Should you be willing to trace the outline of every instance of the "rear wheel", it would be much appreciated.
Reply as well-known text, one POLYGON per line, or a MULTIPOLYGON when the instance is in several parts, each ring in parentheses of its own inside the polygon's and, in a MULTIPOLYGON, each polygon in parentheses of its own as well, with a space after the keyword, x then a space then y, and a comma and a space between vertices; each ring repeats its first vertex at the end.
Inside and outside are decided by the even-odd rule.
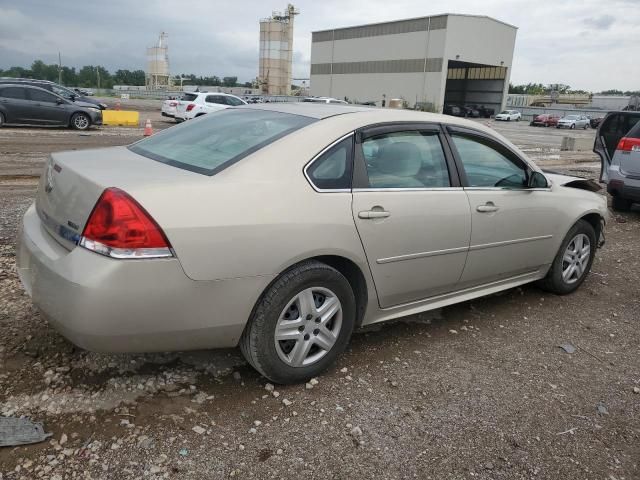
POLYGON ((91 122, 87 114, 81 113, 77 113, 73 115, 71 121, 71 125, 74 129, 81 130, 86 130, 91 126, 91 122))
POLYGON ((337 357, 346 348, 355 324, 355 298, 349 282, 340 272, 325 264, 315 261, 309 261, 301 264, 282 274, 265 293, 258 303, 240 341, 240 348, 247 361, 264 376, 273 382, 284 384, 303 382, 321 373, 333 363, 337 357))
POLYGON ((633 202, 630 200, 617 196, 613 196, 612 199, 612 206, 614 210, 621 211, 629 211, 632 207, 633 202))
POLYGON ((572 293, 581 285, 590 270, 595 255, 597 244, 596 234, 592 225, 586 221, 580 219, 569 231, 558 252, 546 277, 538 283, 542 289, 561 295, 572 293))

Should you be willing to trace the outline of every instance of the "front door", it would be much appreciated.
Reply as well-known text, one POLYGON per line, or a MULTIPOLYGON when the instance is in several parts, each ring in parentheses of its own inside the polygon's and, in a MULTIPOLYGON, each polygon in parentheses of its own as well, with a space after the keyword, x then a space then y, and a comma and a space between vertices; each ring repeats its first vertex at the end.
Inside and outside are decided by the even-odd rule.
POLYGON ((29 111, 28 115, 29 123, 48 125, 67 125, 69 120, 67 109, 68 103, 60 97, 42 89, 32 88, 28 88, 27 91, 29 98, 29 111))
POLYGON ((392 127, 375 129, 363 133, 356 146, 356 168, 361 174, 355 173, 352 206, 354 219, 365 250, 378 295, 379 305, 383 308, 419 300, 452 291, 456 288, 465 263, 471 230, 469 206, 465 192, 459 185, 456 172, 449 173, 450 169, 441 142, 443 138, 437 125, 422 125, 410 127, 392 127))
POLYGON ((480 133, 463 129, 449 129, 452 146, 463 172, 463 181, 471 209, 472 232, 468 256, 459 287, 465 288, 488 283, 535 271, 544 265, 551 263, 555 255, 553 234, 560 230, 560 217, 548 188, 527 188, 529 171, 525 162, 507 147, 480 133))

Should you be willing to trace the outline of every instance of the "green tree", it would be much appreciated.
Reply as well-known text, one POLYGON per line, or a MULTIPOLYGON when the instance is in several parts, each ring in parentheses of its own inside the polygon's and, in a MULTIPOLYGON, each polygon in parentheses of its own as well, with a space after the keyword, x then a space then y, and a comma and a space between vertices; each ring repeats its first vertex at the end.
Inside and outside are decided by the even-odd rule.
POLYGON ((222 82, 223 86, 228 87, 233 87, 237 85, 237 77, 235 76, 233 77, 224 77, 222 80, 222 82))

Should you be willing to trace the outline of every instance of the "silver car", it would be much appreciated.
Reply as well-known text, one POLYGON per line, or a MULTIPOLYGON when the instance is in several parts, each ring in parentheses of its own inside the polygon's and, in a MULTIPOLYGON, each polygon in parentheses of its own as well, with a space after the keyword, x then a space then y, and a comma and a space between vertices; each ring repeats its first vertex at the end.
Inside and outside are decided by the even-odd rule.
POLYGON ((633 203, 640 203, 640 112, 636 111, 609 112, 599 126, 594 145, 594 150, 601 158, 601 180, 607 184, 607 190, 612 197, 612 205, 615 210, 626 211, 632 208, 633 203))
POLYGON ((567 115, 559 120, 558 121, 557 128, 566 128, 573 129, 580 128, 585 129, 589 128, 590 124, 589 120, 586 116, 580 115, 567 115))
POLYGON ((282 383, 298 382, 320 374, 345 348, 355 328, 453 304, 536 281, 545 289, 562 295, 573 291, 585 280, 601 240, 607 213, 606 202, 589 181, 541 172, 520 150, 492 130, 477 123, 453 117, 403 110, 302 103, 253 105, 227 109, 167 130, 127 147, 53 153, 42 176, 36 201, 24 215, 17 262, 19 274, 27 292, 55 328, 77 345, 87 349, 110 352, 139 352, 240 346, 248 361, 269 380, 282 383))

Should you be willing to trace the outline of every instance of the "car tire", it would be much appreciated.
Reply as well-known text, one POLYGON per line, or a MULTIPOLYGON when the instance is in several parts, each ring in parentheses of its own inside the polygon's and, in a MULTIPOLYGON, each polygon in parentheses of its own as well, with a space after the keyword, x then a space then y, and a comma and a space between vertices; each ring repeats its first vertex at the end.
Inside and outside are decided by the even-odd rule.
POLYGON ((625 212, 631 210, 633 203, 631 200, 617 196, 612 196, 612 206, 614 210, 621 211, 625 212))
POLYGON ((588 127, 588 124, 585 124, 583 128, 584 128, 585 131, 588 127))
POLYGON ((91 121, 88 115, 83 113, 77 113, 72 116, 71 121, 71 125, 74 129, 83 131, 88 129, 91 125, 91 121))
POLYGON ((318 375, 328 368, 345 349, 349 341, 355 324, 356 308, 354 293, 347 279, 336 269, 317 261, 306 261, 288 270, 277 278, 258 301, 240 340, 240 348, 245 358, 259 373, 274 383, 287 384, 303 382, 318 375), (329 315, 321 310, 326 301, 332 299, 331 308, 341 309, 329 315), (281 335, 290 339, 276 339, 277 328, 281 331, 281 335), (326 341, 330 349, 322 348, 318 343, 326 341))
POLYGON ((582 284, 589 272, 594 259, 597 247, 597 240, 595 231, 592 225, 584 220, 579 220, 568 232, 545 278, 538 282, 538 286, 544 290, 560 295, 572 293, 582 284), (584 250, 588 247, 588 257, 585 258, 584 250), (573 271, 569 270, 573 264, 573 271), (589 241, 588 245, 583 242, 589 241))
POLYGON ((575 124, 571 124, 570 129, 575 129, 575 124))

